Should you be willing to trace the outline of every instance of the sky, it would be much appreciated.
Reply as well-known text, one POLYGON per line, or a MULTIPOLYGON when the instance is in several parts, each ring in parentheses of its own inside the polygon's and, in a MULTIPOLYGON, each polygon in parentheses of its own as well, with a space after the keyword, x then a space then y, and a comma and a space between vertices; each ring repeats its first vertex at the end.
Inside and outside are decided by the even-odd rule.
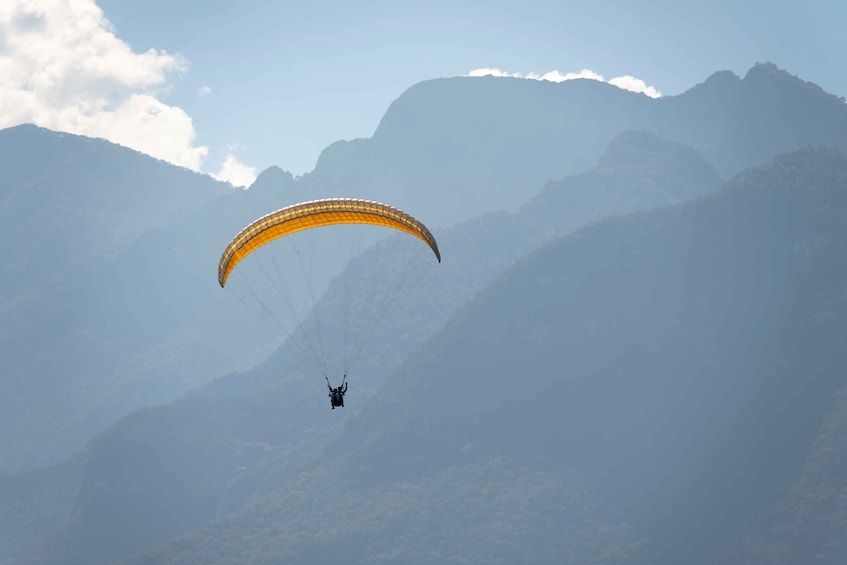
POLYGON ((770 62, 837 95, 847 97, 847 76, 843 53, 847 51, 847 3, 843 0, 688 0, 490 1, 444 0, 421 2, 374 0, 362 4, 336 0, 301 2, 258 0, 242 3, 220 0, 3 0, 0 4, 0 128, 31 122, 55 130, 104 138, 242 187, 249 185, 258 173, 274 164, 298 176, 312 170, 322 149, 337 140, 370 137, 392 101, 417 82, 440 77, 490 74, 552 80, 580 77, 599 79, 652 96, 680 94, 719 70, 730 70, 741 76, 757 62, 770 62))

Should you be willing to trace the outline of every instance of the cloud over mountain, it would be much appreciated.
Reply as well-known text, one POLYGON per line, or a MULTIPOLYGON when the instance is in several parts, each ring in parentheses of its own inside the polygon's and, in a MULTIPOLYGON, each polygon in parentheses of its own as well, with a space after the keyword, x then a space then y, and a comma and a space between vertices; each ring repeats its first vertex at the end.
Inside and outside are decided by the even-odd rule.
POLYGON ((469 72, 467 76, 476 77, 487 76, 521 78, 536 80, 543 80, 557 83, 577 79, 589 79, 608 83, 625 90, 644 94, 652 98, 659 98, 663 95, 657 88, 646 84, 643 80, 630 75, 624 75, 607 80, 600 74, 588 69, 583 69, 577 73, 572 72, 564 73, 558 70, 553 70, 543 74, 531 73, 510 73, 497 68, 478 68, 469 72))
POLYGON ((230 148, 219 171, 210 175, 214 178, 232 184, 233 186, 246 188, 253 184, 257 177, 257 169, 240 162, 230 148))

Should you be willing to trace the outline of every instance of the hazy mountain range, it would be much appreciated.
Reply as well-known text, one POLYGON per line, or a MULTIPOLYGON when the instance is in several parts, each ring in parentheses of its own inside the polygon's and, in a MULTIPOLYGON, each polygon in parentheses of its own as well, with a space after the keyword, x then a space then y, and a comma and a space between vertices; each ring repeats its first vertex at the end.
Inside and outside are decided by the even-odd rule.
MULTIPOLYGON (((0 477, 0 561, 101 563, 143 552, 136 562, 304 562, 432 563, 458 559, 482 563, 792 563, 813 555, 826 564, 843 561, 843 503, 820 503, 820 494, 844 488, 838 473, 845 344, 847 104, 769 64, 753 67, 744 79, 721 71, 682 95, 655 100, 594 81, 551 83, 513 79, 442 79, 416 84, 391 105, 372 139, 338 143, 325 149, 314 172, 299 178, 269 168, 244 192, 107 143, 24 126, 0 132, 5 178, 0 185, 0 224, 5 239, 0 307, 3 322, 0 469, 17 472, 0 477), (315 284, 324 295, 310 316, 332 320, 365 309, 373 272, 405 262, 417 284, 378 318, 342 417, 328 410, 323 383, 310 372, 296 347, 273 327, 216 283, 217 258, 230 236, 256 216, 301 199, 344 195, 381 199, 408 210, 434 227, 445 261, 438 266, 407 236, 362 239, 363 253, 348 264, 318 269, 315 284)), ((329 351, 342 340, 337 333, 323 336, 329 351)))

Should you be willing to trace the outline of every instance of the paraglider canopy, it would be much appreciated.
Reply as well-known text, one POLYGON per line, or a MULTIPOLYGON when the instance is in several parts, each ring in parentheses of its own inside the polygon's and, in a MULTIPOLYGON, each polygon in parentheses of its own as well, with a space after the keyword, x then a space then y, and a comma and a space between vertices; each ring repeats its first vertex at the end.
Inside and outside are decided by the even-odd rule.
POLYGON ((218 277, 220 286, 224 287, 230 274, 237 264, 248 255, 263 245, 278 238, 300 231, 323 226, 342 224, 366 224, 383 226, 406 232, 422 240, 431 248, 440 263, 441 258, 437 243, 430 231, 423 223, 399 209, 376 201, 346 198, 332 198, 305 202, 288 206, 257 219, 241 231, 226 247, 219 262, 218 277))

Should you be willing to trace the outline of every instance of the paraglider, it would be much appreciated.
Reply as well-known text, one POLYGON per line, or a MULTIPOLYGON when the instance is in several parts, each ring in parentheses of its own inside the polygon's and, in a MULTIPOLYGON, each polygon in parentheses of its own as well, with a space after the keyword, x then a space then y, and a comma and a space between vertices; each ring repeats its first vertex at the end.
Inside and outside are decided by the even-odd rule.
MULTIPOLYGON (((218 267, 218 281, 222 289, 238 264, 258 249, 273 241, 302 231, 342 224, 360 224, 382 226, 407 233, 421 240, 431 249, 440 264, 441 256, 436 240, 428 228, 421 222, 400 209, 376 201, 348 198, 330 198, 299 203, 274 211, 259 218, 240 231, 223 250, 218 267)), ((327 383, 332 409, 344 407, 344 396, 347 391, 347 372, 352 361, 345 360, 344 378, 340 386, 332 387, 327 376, 325 359, 315 364, 322 366, 327 383)), ((302 338, 308 343, 308 339, 298 318, 302 338)), ((283 291, 284 285, 273 284, 276 290, 283 291)), ((313 348, 308 347, 313 358, 318 357, 313 348)), ((290 312, 296 316, 287 297, 290 312)), ((289 338, 296 342, 293 335, 289 333, 289 338)))
POLYGON ((331 406, 333 410, 337 407, 344 407, 344 396, 347 391, 347 386, 346 375, 345 375, 341 385, 333 388, 329 383, 327 378, 327 384, 329 391, 329 395, 331 403, 331 406))

